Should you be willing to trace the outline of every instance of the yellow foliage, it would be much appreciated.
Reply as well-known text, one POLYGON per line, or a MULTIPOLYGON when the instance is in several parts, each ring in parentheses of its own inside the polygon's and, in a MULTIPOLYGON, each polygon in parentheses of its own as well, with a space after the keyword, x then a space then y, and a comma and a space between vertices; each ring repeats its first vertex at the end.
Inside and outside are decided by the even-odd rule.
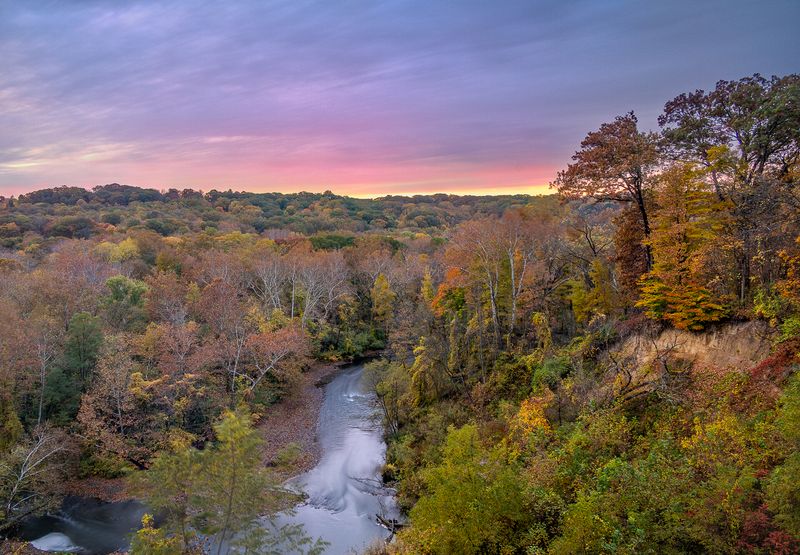
POLYGON ((183 552, 180 539, 179 537, 167 537, 163 530, 158 529, 154 525, 154 520, 151 514, 145 514, 142 519, 142 527, 135 535, 132 542, 131 549, 132 555, 177 555, 183 552))
POLYGON ((511 423, 511 430, 525 435, 530 434, 537 430, 550 431, 551 427, 544 414, 544 410, 552 400, 554 396, 552 392, 548 389, 546 395, 539 397, 526 399, 521 403, 520 408, 511 423))
POLYGON ((551 390, 546 389, 544 395, 527 399, 522 402, 518 410, 509 421, 509 433, 502 443, 509 461, 517 460, 536 437, 549 436, 553 430, 545 415, 545 410, 555 397, 551 390))
POLYGON ((116 263, 125 261, 139 257, 140 253, 138 245, 135 239, 129 237, 117 244, 107 241, 101 243, 95 247, 95 251, 108 261, 116 263))
POLYGON ((744 465, 746 457, 746 443, 745 428, 732 413, 726 411, 710 422, 703 422, 698 417, 694 419, 692 436, 681 440, 681 447, 686 451, 688 460, 694 467, 711 471, 719 465, 735 462, 739 465, 744 465))

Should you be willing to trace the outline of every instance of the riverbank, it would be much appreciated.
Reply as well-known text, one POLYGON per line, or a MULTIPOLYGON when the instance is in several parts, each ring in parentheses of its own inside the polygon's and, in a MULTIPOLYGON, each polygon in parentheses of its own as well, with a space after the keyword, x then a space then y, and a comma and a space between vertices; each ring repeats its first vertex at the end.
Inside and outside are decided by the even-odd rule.
MULTIPOLYGON (((293 394, 270 408, 257 425, 265 441, 264 454, 265 464, 274 468, 278 475, 286 479, 305 472, 312 468, 319 462, 320 450, 316 435, 316 427, 324 395, 324 386, 351 363, 326 363, 318 362, 302 374, 293 394), (299 448, 298 454, 291 465, 281 465, 280 454, 291 444, 296 444, 299 448)), ((126 489, 126 481, 123 477, 115 478, 88 477, 88 478, 69 480, 62 485, 60 493, 65 496, 69 495, 99 499, 108 502, 126 501, 133 498, 126 489)))
MULTIPOLYGON (((374 517, 391 516, 392 494, 377 487, 385 449, 372 398, 362 385, 363 366, 343 363, 315 365, 300 377, 291 394, 282 402, 271 407, 258 423, 258 428, 265 440, 263 463, 273 468, 281 478, 295 478, 295 487, 301 488, 308 501, 299 503, 291 514, 279 516, 281 524, 302 524, 316 537, 330 538, 333 544, 338 546, 334 553, 344 553, 353 546, 362 547, 374 539, 386 536, 374 517), (295 457, 286 457, 286 446, 292 446, 295 457)), ((95 503, 102 509, 108 505, 85 498, 78 514, 73 506, 64 513, 72 524, 69 530, 62 529, 61 524, 48 522, 36 529, 37 534, 62 533, 77 545, 91 546, 74 528, 79 525, 82 533, 95 522, 106 522, 108 515, 98 516, 85 503, 95 503)), ((86 479, 75 483, 69 489, 90 496, 118 500, 125 497, 124 484, 121 480, 86 479)), ((0 542, 0 553, 27 555, 43 553, 31 545, 20 542, 0 542)), ((108 522, 125 522, 126 531, 141 517, 139 513, 132 521, 112 516, 108 522)), ((119 538, 122 532, 113 531, 112 535, 119 538)), ((138 504, 141 513, 145 509, 138 504)))
MULTIPOLYGON (((264 439, 263 459, 265 464, 273 468, 280 478, 287 479, 305 473, 319 464, 322 452, 317 432, 317 426, 325 396, 325 387, 353 363, 317 363, 301 375, 291 395, 268 409, 257 425, 264 439), (288 451, 295 453, 292 457, 285 456, 288 451)), ((96 499, 109 502, 125 501, 132 498, 125 487, 126 483, 124 478, 111 479, 91 477, 64 483, 61 489, 63 494, 96 499)), ((44 553, 28 543, 9 540, 0 540, 0 554, 31 555, 44 553)))
POLYGON ((344 363, 318 363, 302 375, 292 395, 270 408, 257 425, 265 441, 264 450, 264 460, 267 465, 274 468, 281 478, 286 479, 306 472, 318 464, 321 456, 321 450, 317 434, 317 425, 324 396, 324 385, 349 365, 344 363), (295 451, 290 464, 286 464, 282 460, 289 450, 295 451))
POLYGON ((47 553, 33 547, 29 543, 13 540, 4 540, 0 539, 0 552, 4 555, 38 555, 47 553))

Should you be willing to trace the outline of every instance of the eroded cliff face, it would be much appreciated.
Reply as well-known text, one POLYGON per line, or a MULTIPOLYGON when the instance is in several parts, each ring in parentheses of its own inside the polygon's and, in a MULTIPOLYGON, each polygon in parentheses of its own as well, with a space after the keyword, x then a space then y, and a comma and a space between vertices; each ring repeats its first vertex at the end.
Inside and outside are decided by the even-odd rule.
POLYGON ((671 329, 663 331, 655 339, 636 334, 623 342, 616 350, 624 357, 632 357, 640 365, 645 365, 660 357, 665 357, 698 368, 709 367, 745 370, 755 365, 768 356, 773 344, 774 331, 764 322, 752 321, 724 325, 710 331, 700 333, 671 329))
POLYGON ((667 396, 680 389, 680 383, 688 378, 689 373, 707 370, 724 370, 745 371, 755 366, 769 356, 773 343, 774 333, 766 323, 756 321, 729 324, 701 333, 670 329, 653 336, 638 334, 629 337, 608 352, 606 356, 608 369, 601 395, 606 401, 616 399, 625 402, 635 402, 657 391, 667 396))

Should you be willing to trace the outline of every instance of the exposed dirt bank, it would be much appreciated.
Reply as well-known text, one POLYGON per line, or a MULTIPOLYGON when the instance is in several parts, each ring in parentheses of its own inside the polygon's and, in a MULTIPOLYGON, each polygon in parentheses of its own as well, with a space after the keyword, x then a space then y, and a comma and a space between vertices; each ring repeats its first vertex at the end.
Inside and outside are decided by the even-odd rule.
POLYGON ((688 383, 690 376, 706 372, 735 371, 744 372, 758 364, 769 356, 773 346, 774 331, 764 322, 753 321, 725 324, 701 333, 668 329, 656 335, 638 334, 629 337, 606 353, 606 361, 608 369, 603 386, 598 389, 598 397, 606 401, 617 399, 627 403, 641 401, 654 392, 669 396, 673 395, 688 383))
POLYGON ((768 356, 771 349, 774 332, 765 322, 757 321, 724 324, 705 332, 693 332, 671 329, 667 329, 654 338, 638 335, 634 335, 622 343, 618 350, 622 355, 633 356, 639 364, 647 363, 657 356, 668 353, 671 358, 679 359, 697 368, 707 367, 728 368, 743 370, 753 366, 768 356))

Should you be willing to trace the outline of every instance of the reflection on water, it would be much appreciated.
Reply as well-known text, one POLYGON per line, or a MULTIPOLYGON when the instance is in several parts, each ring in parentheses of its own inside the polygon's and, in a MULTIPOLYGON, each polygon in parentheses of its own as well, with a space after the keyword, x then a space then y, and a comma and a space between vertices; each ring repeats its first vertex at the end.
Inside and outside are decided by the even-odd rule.
POLYGON ((382 431, 373 396, 366 392, 362 384, 363 366, 350 368, 335 378, 327 387, 318 425, 318 432, 322 450, 321 462, 310 471, 290 481, 289 485, 303 491, 308 497, 307 503, 297 506, 295 515, 279 517, 277 524, 299 523, 304 525, 308 534, 313 537, 321 537, 331 544, 326 552, 335 555, 361 550, 375 540, 388 537, 389 532, 377 523, 376 518, 378 514, 386 518, 396 518, 396 507, 391 492, 381 486, 380 469, 385 459, 386 446, 382 438, 382 431))
POLYGON ((33 546, 43 551, 79 553, 90 555, 102 555, 127 548, 129 544, 129 535, 138 528, 145 510, 143 505, 136 501, 109 503, 93 499, 74 497, 67 497, 58 513, 29 519, 24 523, 19 534, 20 539, 30 541, 33 546))

